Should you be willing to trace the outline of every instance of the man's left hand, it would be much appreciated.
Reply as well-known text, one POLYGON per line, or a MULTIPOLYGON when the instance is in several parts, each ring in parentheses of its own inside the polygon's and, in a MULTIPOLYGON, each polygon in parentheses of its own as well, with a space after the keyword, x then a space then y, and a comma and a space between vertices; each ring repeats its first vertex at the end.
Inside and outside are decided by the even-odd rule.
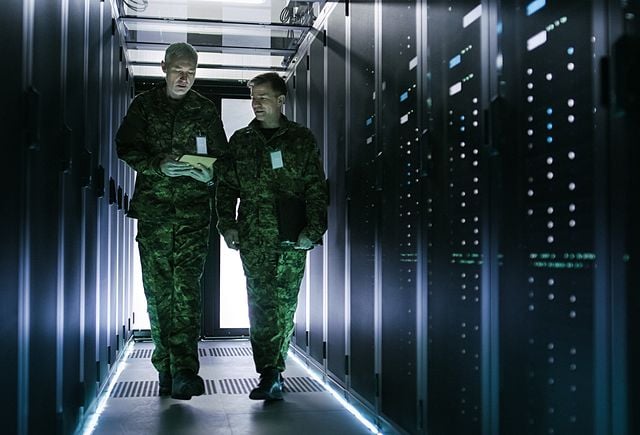
POLYGON ((187 175, 196 180, 201 182, 206 183, 210 182, 213 178, 213 167, 211 166, 207 167, 201 164, 197 164, 199 165, 193 167, 193 168, 187 175))
POLYGON ((295 249, 307 250, 312 248, 313 247, 313 243, 311 239, 310 239, 303 233, 299 235, 299 236, 295 249))

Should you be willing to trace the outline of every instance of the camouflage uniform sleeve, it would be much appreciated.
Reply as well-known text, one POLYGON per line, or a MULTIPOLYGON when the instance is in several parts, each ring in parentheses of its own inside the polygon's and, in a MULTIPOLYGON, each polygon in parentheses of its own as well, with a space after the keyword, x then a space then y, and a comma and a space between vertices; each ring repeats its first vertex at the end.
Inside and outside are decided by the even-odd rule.
POLYGON ((303 232, 311 240, 315 242, 319 241, 327 228, 327 216, 328 194, 326 179, 315 138, 309 133, 308 143, 309 149, 309 156, 306 163, 304 175, 305 197, 307 213, 307 225, 303 232))
POLYGON ((160 162, 165 158, 165 154, 154 154, 148 141, 147 128, 148 124, 141 99, 136 97, 131 104, 123 121, 116 135, 117 156, 140 174, 151 175, 157 175, 164 176, 160 170, 160 162))
POLYGON ((216 173, 217 181, 215 195, 215 208, 217 216, 217 228, 220 234, 224 235, 225 232, 231 229, 237 230, 236 211, 237 200, 240 196, 238 180, 236 174, 234 153, 229 152, 234 146, 234 135, 229 142, 228 152, 224 153, 222 157, 217 160, 214 167, 216 173))
POLYGON ((213 124, 212 128, 213 134, 213 144, 208 144, 209 154, 216 154, 216 150, 219 154, 223 154, 228 151, 228 142, 226 136, 221 118, 214 104, 213 107, 213 118, 212 122, 213 124))

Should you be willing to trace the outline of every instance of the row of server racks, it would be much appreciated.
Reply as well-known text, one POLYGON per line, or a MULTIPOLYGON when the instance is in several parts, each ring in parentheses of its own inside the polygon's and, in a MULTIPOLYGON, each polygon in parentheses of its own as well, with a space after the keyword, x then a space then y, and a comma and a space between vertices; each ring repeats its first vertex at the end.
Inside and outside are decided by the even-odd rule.
POLYGON ((0 312, 2 347, 0 361, 0 432, 7 434, 73 434, 84 416, 96 409, 98 392, 106 385, 134 325, 131 296, 134 223, 125 217, 135 174, 117 158, 113 139, 133 93, 133 82, 129 80, 109 1, 93 0, 3 0, 0 9, 0 31, 5 69, 1 122, 6 165, 2 172, 2 191, 5 201, 2 212, 2 290, 0 312))
POLYGON ((289 83, 288 116, 312 129, 322 149, 330 190, 329 226, 324 245, 311 251, 296 321, 295 348, 385 430, 415 434, 640 434, 638 362, 638 290, 637 171, 640 167, 637 149, 640 3, 631 1, 475 0, 471 1, 353 0, 332 5, 298 60, 289 83))
MULTIPOLYGON (((330 190, 329 227, 323 246, 312 250, 296 317, 294 348, 386 432, 418 434, 639 434, 638 331, 638 282, 637 183, 638 65, 638 1, 551 1, 352 0, 328 3, 289 80, 288 116, 312 129, 322 149, 330 190)), ((1 122, 5 167, 2 172, 3 207, 0 324, 3 356, 0 360, 1 421, 7 434, 73 433, 95 403, 136 323, 131 306, 134 226, 126 215, 134 174, 115 156, 113 136, 134 93, 109 2, 97 0, 3 0, 0 24, 5 72, 1 122)))

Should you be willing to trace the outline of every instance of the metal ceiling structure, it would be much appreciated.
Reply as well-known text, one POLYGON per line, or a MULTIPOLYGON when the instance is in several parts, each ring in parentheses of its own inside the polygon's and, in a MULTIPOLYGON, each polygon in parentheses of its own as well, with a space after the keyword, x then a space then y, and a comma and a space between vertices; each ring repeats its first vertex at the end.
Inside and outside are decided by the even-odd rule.
POLYGON ((165 49, 173 42, 189 42, 199 52, 198 79, 224 81, 244 81, 264 72, 277 72, 286 78, 289 67, 296 61, 296 55, 306 39, 314 30, 314 25, 326 1, 258 0, 113 0, 117 28, 120 34, 131 74, 138 78, 163 77, 160 65, 165 49))

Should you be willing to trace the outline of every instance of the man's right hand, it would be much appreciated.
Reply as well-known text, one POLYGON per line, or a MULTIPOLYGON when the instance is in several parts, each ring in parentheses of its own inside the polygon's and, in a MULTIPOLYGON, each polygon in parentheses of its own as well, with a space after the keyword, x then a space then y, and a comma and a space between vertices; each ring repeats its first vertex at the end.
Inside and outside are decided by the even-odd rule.
POLYGON ((160 171, 167 176, 172 177, 184 176, 188 175, 192 172, 193 168, 191 164, 184 162, 180 162, 170 157, 166 157, 161 161, 160 166, 160 171))
POLYGON ((239 245, 239 238, 238 231, 233 229, 226 231, 223 236, 226 243, 229 248, 234 250, 238 250, 240 246, 239 245))

